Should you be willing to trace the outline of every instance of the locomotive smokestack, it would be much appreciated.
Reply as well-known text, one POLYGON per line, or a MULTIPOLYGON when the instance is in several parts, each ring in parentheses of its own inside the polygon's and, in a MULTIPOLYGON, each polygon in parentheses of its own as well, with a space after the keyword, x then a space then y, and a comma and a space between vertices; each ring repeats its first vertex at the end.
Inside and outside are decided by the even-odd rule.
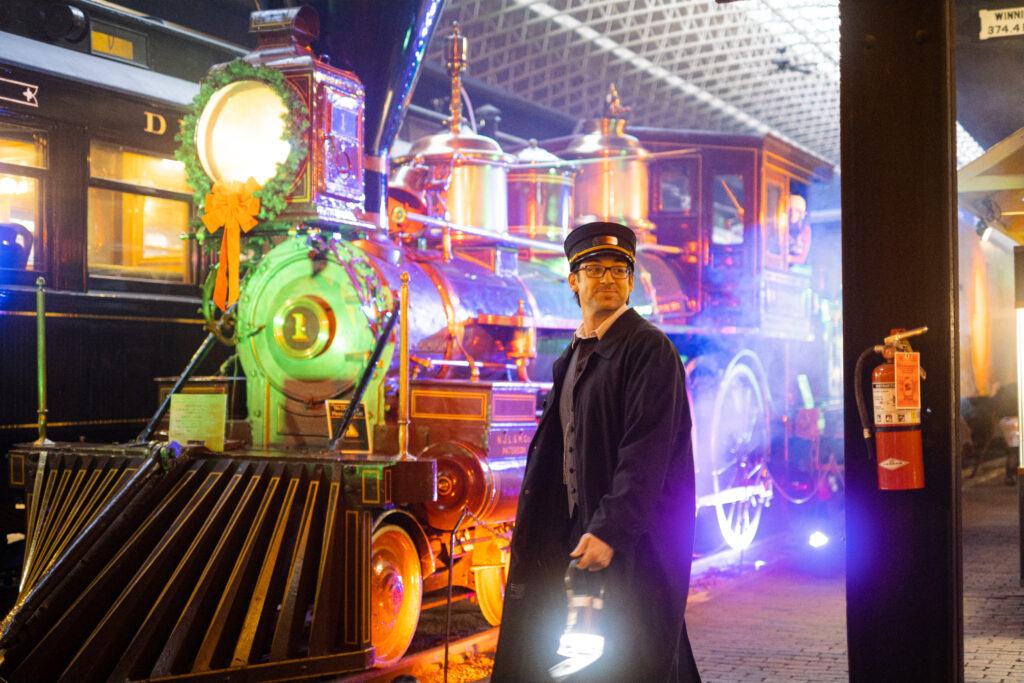
POLYGON ((321 12, 321 17, 326 17, 325 44, 327 53, 343 58, 364 84, 365 92, 365 201, 366 219, 384 227, 387 220, 387 196, 388 156, 405 114, 430 39, 441 12, 444 0, 331 0, 321 12))
POLYGON ((461 75, 465 70, 467 61, 468 41, 460 32, 456 21, 453 25, 453 33, 448 36, 446 47, 446 68, 451 81, 450 122, 450 132, 454 135, 458 135, 461 119, 461 75))

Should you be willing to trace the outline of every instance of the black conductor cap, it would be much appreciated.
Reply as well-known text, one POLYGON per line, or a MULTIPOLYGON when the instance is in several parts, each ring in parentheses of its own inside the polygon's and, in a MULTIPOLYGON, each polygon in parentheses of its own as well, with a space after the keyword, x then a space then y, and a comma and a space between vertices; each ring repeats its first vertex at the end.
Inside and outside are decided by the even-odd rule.
POLYGON ((618 223, 600 221, 587 223, 572 230, 564 242, 564 250, 571 269, 575 269, 578 264, 587 259, 600 256, 618 256, 634 266, 636 252, 637 238, 633 231, 626 226, 618 223))

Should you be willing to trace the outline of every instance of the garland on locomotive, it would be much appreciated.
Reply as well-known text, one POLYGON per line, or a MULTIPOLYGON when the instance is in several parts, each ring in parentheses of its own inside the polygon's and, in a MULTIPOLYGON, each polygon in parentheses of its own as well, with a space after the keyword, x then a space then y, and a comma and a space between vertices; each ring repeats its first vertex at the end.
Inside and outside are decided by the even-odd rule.
MULTIPOLYGON (((218 257, 203 292, 207 324, 233 346, 245 375, 251 448, 221 459, 296 457, 326 473, 374 517, 365 565, 344 567, 369 602, 369 632, 351 642, 380 664, 402 657, 415 631, 423 593, 451 583, 472 588, 489 623, 500 622, 507 544, 538 404, 547 390, 550 366, 578 324, 578 310, 566 287, 561 242, 573 225, 596 218, 627 223, 642 235, 633 305, 664 328, 687 360, 695 418, 699 506, 713 510, 724 540, 737 548, 752 542, 764 509, 779 492, 799 502, 825 494, 842 471, 824 450, 819 399, 839 397, 838 384, 795 398, 797 379, 822 365, 822 332, 832 332, 807 266, 810 232, 800 212, 812 181, 827 176, 820 161, 770 137, 626 128, 625 110, 612 89, 604 117, 587 123, 579 136, 526 145, 515 157, 462 122, 460 84, 467 46, 457 29, 445 48, 452 95, 447 130, 416 140, 402 156, 390 155, 441 2, 424 0, 389 18, 397 29, 417 28, 418 40, 390 64, 353 40, 349 57, 354 72, 335 68, 311 53, 319 22, 309 7, 254 13, 252 25, 259 41, 256 51, 210 72, 185 123, 181 151, 197 203, 196 237, 218 257), (377 495, 404 476, 420 498, 377 495), (381 467, 381 463, 432 463, 428 470, 381 467), (352 420, 340 429, 332 415, 344 411, 352 420)), ((190 665, 206 670, 255 664, 259 648, 232 660, 198 656, 190 665)), ((59 547, 27 562, 25 600, 59 547)), ((190 669, 165 653, 146 675, 184 673, 190 669)), ((277 645, 276 634, 270 661, 293 659, 296 645, 277 645)), ((23 463, 38 462, 38 454, 23 453, 23 463)))

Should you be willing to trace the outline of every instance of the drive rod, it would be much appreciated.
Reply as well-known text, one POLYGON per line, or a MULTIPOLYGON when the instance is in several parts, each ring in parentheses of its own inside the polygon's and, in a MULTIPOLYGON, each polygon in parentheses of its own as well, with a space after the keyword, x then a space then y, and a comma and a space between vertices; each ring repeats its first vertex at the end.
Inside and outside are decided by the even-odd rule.
POLYGON ((370 379, 387 343, 398 317, 400 302, 396 301, 391 311, 390 316, 378 338, 366 368, 361 377, 354 393, 349 402, 341 422, 333 434, 327 448, 328 452, 336 450, 340 441, 350 425, 356 410, 362 399, 370 379))

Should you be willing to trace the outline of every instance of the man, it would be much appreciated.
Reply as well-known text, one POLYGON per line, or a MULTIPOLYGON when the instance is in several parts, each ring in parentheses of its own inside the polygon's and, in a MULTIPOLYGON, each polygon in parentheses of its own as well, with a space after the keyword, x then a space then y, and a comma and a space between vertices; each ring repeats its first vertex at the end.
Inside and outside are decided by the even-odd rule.
POLYGON ((794 194, 790 196, 789 223, 790 238, 789 247, 789 263, 804 264, 808 256, 812 236, 810 224, 807 218, 807 202, 801 195, 794 194))
POLYGON ((538 683, 548 679, 548 669, 560 660, 556 652, 568 611, 563 577, 571 557, 602 580, 606 591, 601 617, 605 643, 602 657, 571 679, 582 681, 637 682, 700 681, 683 620, 689 582, 695 512, 691 424, 683 369, 677 350, 661 331, 627 306, 634 279, 636 237, 625 225, 597 221, 575 229, 563 244, 570 265, 569 286, 579 299, 583 320, 572 342, 553 366, 553 385, 529 450, 511 547, 511 561, 492 683, 538 683))

